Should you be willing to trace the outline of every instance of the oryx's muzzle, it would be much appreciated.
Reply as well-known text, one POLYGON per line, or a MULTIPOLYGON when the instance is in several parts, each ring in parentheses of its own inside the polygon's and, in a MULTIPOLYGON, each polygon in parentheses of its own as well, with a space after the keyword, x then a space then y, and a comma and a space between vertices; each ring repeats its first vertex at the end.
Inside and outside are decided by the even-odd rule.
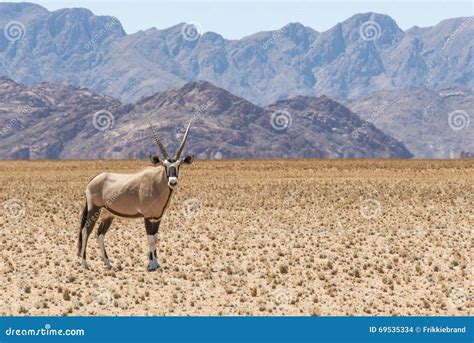
POLYGON ((168 184, 169 188, 173 189, 177 186, 178 180, 178 175, 179 161, 172 163, 165 161, 165 166, 167 173, 168 180, 168 184))
POLYGON ((178 179, 175 177, 170 177, 168 180, 168 187, 172 189, 173 189, 177 186, 178 182, 178 179))

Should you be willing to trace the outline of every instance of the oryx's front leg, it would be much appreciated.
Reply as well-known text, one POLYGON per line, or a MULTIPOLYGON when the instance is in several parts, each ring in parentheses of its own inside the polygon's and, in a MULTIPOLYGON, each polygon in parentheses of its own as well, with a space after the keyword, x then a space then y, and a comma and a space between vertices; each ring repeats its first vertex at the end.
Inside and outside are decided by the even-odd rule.
POLYGON ((145 217, 145 225, 149 250, 149 260, 148 271, 154 271, 159 268, 159 264, 157 258, 156 247, 158 236, 158 231, 160 223, 160 219, 158 220, 150 219, 145 217))

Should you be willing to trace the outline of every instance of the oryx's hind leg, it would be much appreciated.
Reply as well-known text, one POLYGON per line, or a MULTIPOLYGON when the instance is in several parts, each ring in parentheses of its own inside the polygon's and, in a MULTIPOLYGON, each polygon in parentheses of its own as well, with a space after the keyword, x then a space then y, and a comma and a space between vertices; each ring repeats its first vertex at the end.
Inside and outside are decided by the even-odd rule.
POLYGON ((85 269, 89 269, 86 258, 86 251, 88 239, 100 215, 101 208, 94 205, 89 201, 88 202, 87 219, 82 229, 82 249, 81 253, 82 259, 82 264, 85 269))
POLYGON ((98 240, 98 242, 103 260, 107 268, 109 269, 112 267, 109 259, 105 249, 105 235, 107 231, 112 223, 114 218, 112 215, 110 215, 104 218, 103 218, 99 226, 97 234, 98 240))
POLYGON ((149 260, 148 271, 154 271, 159 268, 159 264, 157 258, 156 247, 160 222, 160 220, 156 220, 145 218, 145 225, 149 250, 149 260))

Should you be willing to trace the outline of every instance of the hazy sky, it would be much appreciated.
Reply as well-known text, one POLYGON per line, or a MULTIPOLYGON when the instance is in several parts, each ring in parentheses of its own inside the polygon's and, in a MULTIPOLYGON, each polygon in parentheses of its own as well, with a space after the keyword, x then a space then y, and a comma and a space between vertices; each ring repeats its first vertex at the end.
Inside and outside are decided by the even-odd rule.
POLYGON ((473 1, 403 1, 391 2, 383 0, 375 1, 314 1, 307 0, 297 1, 229 1, 225 0, 199 1, 154 1, 148 0, 134 1, 130 0, 126 1, 103 0, 99 1, 64 1, 44 0, 37 3, 51 10, 67 7, 84 7, 88 8, 98 15, 113 15, 119 19, 127 33, 132 33, 142 29, 154 27, 161 29, 183 22, 196 22, 200 24, 204 31, 214 31, 230 39, 236 39, 259 31, 279 29, 289 22, 299 22, 319 31, 325 30, 357 13, 366 12, 374 12, 387 14, 394 18, 402 30, 416 25, 422 27, 433 26, 445 18, 473 16, 473 1))

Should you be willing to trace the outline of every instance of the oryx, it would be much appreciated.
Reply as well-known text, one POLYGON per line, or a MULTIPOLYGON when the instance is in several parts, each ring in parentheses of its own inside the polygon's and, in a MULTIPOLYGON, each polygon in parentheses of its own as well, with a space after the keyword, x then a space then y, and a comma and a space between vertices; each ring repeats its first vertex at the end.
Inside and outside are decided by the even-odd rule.
POLYGON ((190 155, 180 159, 181 154, 184 148, 192 121, 188 125, 180 145, 174 157, 170 159, 153 125, 149 123, 155 140, 159 147, 163 156, 163 161, 157 156, 149 156, 153 166, 146 167, 135 174, 102 173, 93 178, 85 188, 86 204, 82 214, 78 243, 78 254, 82 259, 83 268, 88 269, 86 258, 87 241, 103 208, 104 210, 103 217, 98 229, 97 235, 102 257, 107 268, 111 267, 105 248, 104 241, 105 235, 115 216, 130 218, 144 218, 149 250, 149 261, 148 270, 153 271, 159 268, 156 250, 158 231, 161 219, 169 203, 174 190, 178 183, 179 171, 181 164, 192 164, 194 157, 190 155))

